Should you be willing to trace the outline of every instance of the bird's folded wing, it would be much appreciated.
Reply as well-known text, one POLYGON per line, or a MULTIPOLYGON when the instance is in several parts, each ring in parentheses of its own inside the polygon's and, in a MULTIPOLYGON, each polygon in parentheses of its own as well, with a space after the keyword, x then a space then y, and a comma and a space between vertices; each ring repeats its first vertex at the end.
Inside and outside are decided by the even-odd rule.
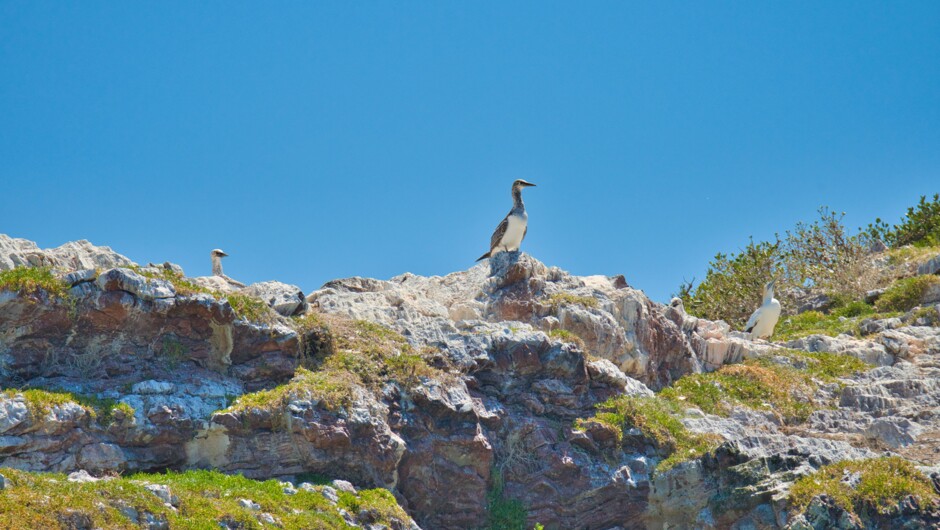
POLYGON ((756 324, 759 320, 762 314, 763 307, 761 307, 754 311, 754 312, 750 317, 746 325, 746 330, 750 331, 756 324))
POLYGON ((498 226, 494 232, 491 238, 491 250, 498 246, 502 239, 508 228, 509 220, 509 215, 507 215, 498 226))

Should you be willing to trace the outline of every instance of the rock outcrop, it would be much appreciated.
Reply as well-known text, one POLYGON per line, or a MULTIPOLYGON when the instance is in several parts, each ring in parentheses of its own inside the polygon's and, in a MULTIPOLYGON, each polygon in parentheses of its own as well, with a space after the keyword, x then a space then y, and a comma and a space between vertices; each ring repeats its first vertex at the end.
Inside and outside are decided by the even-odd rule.
MULTIPOLYGON (((26 241, 0 238, 0 264, 51 266, 69 287, 69 297, 0 290, 0 381, 8 392, 0 395, 0 464, 27 470, 112 472, 210 468, 260 479, 291 479, 313 473, 350 481, 359 486, 388 488, 423 528, 448 529, 483 527, 499 499, 524 505, 530 525, 540 521, 547 528, 783 528, 792 521, 785 494, 795 479, 833 462, 896 453, 926 466, 937 465, 940 437, 940 327, 885 324, 870 338, 809 336, 784 345, 751 340, 724 324, 688 316, 678 301, 665 305, 653 302, 619 276, 576 277, 519 253, 504 253, 484 264, 439 278, 406 274, 386 281, 354 277, 333 281, 304 297, 298 288, 272 282, 248 287, 244 292, 279 311, 267 324, 253 323, 237 314, 225 297, 182 289, 158 270, 134 268, 124 257, 84 243, 63 251, 38 251, 26 241), (799 426, 785 424, 773 412, 744 409, 724 417, 689 408, 681 420, 690 432, 719 436, 718 448, 661 472, 655 469, 665 456, 656 442, 636 429, 622 436, 600 423, 574 429, 577 420, 594 417, 597 405, 616 395, 649 396, 684 376, 755 358, 771 358, 784 347, 856 356, 875 368, 819 387, 817 398, 834 406, 815 411, 799 426), (324 330, 320 317, 381 325, 403 336, 410 350, 392 351, 391 357, 422 357, 430 367, 402 378, 317 379, 322 361, 345 347, 324 330), (39 401, 26 388, 71 392, 71 398, 39 401)), ((825 502, 821 500, 800 520, 815 521, 825 502)))

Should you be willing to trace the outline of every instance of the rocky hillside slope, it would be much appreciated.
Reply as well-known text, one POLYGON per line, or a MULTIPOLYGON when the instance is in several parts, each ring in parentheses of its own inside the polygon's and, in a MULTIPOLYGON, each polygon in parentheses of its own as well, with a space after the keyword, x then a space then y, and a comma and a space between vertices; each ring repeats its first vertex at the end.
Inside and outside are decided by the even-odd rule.
MULTIPOLYGON (((839 320, 851 332, 837 335, 791 333, 786 343, 754 342, 723 324, 687 316, 679 300, 664 306, 650 300, 621 276, 575 277, 523 254, 505 253, 487 263, 442 277, 399 276, 387 281, 359 278, 336 280, 305 296, 295 287, 271 281, 224 293, 212 279, 189 278, 173 263, 141 266, 105 247, 79 242, 43 251, 32 242, 0 236, 0 463, 5 469, 0 501, 44 479, 21 471, 134 476, 111 480, 162 485, 188 475, 162 472, 207 469, 262 481, 256 487, 282 490, 195 512, 205 501, 181 495, 162 512, 145 495, 123 496, 98 490, 108 514, 85 501, 51 506, 63 527, 178 527, 174 513, 192 513, 227 528, 309 528, 312 523, 290 519, 300 513, 324 513, 324 527, 459 529, 490 528, 624 529, 629 528, 929 528, 940 524, 940 327, 940 295, 927 288, 918 307, 899 315, 839 320), (390 491, 403 509, 348 498, 331 500, 331 480, 390 491), (283 500, 307 488, 328 502, 283 500)), ((936 270, 925 261, 919 272, 933 286, 936 270)), ((221 485, 221 495, 250 495, 247 489, 221 485)), ((199 481, 227 480, 219 473, 199 476, 199 481)))

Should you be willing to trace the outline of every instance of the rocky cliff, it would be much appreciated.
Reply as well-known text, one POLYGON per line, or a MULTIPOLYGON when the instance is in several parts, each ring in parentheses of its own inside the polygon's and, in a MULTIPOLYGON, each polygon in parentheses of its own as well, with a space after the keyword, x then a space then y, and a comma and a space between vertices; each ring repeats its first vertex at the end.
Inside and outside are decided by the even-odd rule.
MULTIPOLYGON (((576 277, 519 253, 504 253, 486 263, 442 277, 398 276, 387 281, 352 277, 333 281, 304 297, 297 288, 272 281, 225 293, 209 279, 188 278, 173 263, 140 266, 109 249, 83 241, 48 250, 0 234, 0 269, 7 271, 0 300, 0 465, 25 471, 88 472, 94 475, 210 469, 260 480, 275 479, 299 484, 312 476, 348 481, 362 488, 387 488, 419 526, 426 529, 516 528, 538 524, 561 529, 672 528, 795 528, 932 527, 940 523, 937 492, 940 445, 940 308, 929 303, 892 319, 866 319, 855 334, 800 336, 786 343, 754 342, 723 324, 690 317, 678 301, 666 306, 650 300, 621 276, 576 277), (814 491, 802 477, 822 477, 846 460, 912 464, 910 489, 888 484, 904 495, 882 510, 827 490, 814 491)), ((367 515, 337 523, 370 527, 411 525, 412 521, 380 522, 367 515)), ((861 467, 833 482, 864 485, 878 477, 861 467)), ((271 525, 261 514, 285 518, 267 505, 248 520, 253 525, 271 525)), ((221 515, 216 523, 239 528, 221 515)))

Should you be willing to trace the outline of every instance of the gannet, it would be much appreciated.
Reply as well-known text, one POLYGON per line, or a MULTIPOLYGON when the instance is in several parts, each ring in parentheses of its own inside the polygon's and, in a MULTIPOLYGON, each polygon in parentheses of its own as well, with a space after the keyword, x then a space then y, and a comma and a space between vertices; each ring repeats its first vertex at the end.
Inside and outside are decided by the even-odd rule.
POLYGON ((527 215, 521 194, 522 188, 536 185, 521 179, 514 181, 512 187, 513 207, 509 213, 498 226, 491 237, 491 250, 475 261, 480 261, 486 258, 490 258, 503 251, 517 251, 527 232, 527 215))
POLYGON ((774 293, 773 291, 775 280, 768 281, 763 288, 763 303, 751 316, 747 322, 745 331, 751 334, 751 339, 760 338, 770 338, 773 334, 774 328, 781 314, 781 303, 773 297, 774 293))
POLYGON ((212 272, 213 276, 217 276, 222 278, 235 287, 245 287, 245 285, 225 275, 222 268, 221 259, 229 255, 220 249, 215 249, 211 251, 212 272))

